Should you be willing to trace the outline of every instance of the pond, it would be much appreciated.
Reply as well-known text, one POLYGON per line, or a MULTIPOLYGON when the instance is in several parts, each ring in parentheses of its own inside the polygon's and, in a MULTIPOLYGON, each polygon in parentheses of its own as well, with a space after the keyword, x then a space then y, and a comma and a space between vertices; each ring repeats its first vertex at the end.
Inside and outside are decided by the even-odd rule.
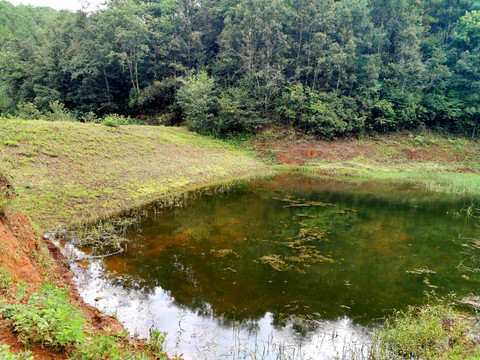
POLYGON ((146 337, 152 327, 168 332, 167 349, 170 355, 183 354, 184 359, 237 359, 252 358, 275 359, 316 359, 359 356, 366 350, 373 328, 394 311, 425 302, 429 293, 444 296, 452 292, 460 297, 475 293, 479 287, 480 275, 473 270, 480 232, 474 220, 468 221, 464 210, 472 205, 472 199, 423 191, 407 184, 360 183, 313 179, 299 174, 287 174, 265 179, 191 192, 177 201, 176 205, 160 211, 154 204, 146 208, 146 215, 126 230, 125 252, 97 261, 73 264, 81 294, 88 302, 117 317, 132 332, 146 337))

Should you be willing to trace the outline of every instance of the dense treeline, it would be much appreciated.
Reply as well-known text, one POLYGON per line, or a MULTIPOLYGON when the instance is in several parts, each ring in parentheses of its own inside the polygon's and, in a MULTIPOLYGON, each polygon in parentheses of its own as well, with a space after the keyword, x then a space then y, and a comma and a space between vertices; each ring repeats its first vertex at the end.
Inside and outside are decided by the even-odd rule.
POLYGON ((272 123, 296 127, 318 136, 333 137, 372 131, 378 132, 425 127, 476 136, 480 113, 480 1, 460 0, 116 0, 110 2, 107 9, 92 14, 59 12, 46 8, 15 7, 4 0, 0 0, 0 110, 4 115, 19 114, 25 117, 68 116, 83 121, 91 121, 111 113, 147 118, 151 122, 172 124, 184 121, 195 131, 223 136, 233 132, 247 132, 272 123))

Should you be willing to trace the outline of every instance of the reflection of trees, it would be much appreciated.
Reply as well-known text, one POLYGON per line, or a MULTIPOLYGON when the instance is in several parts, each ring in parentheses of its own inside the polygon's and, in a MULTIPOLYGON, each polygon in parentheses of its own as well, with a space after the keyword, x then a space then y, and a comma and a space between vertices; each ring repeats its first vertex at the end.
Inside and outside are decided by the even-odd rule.
MULTIPOLYGON (((335 319, 346 314, 361 323, 367 323, 393 309, 400 309, 413 301, 421 301, 426 288, 424 283, 413 278, 405 271, 426 266, 451 266, 437 261, 447 252, 455 253, 455 249, 449 248, 448 232, 456 233, 454 219, 444 217, 451 205, 438 202, 417 202, 417 207, 411 207, 409 201, 389 201, 349 193, 343 197, 337 193, 299 192, 294 196, 273 198, 270 191, 240 191, 221 196, 199 199, 183 209, 172 209, 156 220, 146 219, 141 227, 142 242, 132 241, 128 252, 120 258, 126 265, 120 267, 125 275, 125 286, 130 287, 135 284, 146 293, 153 292, 157 286, 169 292, 178 306, 187 308, 203 316, 216 317, 219 322, 237 320, 254 324, 268 312, 273 314, 274 324, 280 326, 293 316, 299 319, 335 319), (258 259, 274 255, 288 266, 278 269, 258 259), (441 240, 444 247, 431 254, 432 236, 441 240)), ((107 259, 107 267, 116 260, 107 259)))

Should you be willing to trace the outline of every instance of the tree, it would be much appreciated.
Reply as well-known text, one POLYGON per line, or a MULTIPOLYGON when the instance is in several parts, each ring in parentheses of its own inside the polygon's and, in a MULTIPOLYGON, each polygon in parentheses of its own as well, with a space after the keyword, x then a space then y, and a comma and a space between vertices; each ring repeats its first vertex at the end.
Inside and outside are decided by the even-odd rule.
POLYGON ((191 74, 182 80, 183 83, 178 90, 177 96, 177 100, 185 117, 187 126, 192 130, 202 134, 215 133, 215 128, 214 117, 217 107, 217 98, 214 93, 215 83, 214 79, 207 74, 205 70, 195 74, 191 74))

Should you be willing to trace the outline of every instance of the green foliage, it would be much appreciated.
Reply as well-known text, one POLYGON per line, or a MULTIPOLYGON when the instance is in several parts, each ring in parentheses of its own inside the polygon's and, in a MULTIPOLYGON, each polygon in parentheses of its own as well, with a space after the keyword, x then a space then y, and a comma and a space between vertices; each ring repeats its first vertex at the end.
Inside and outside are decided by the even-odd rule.
POLYGON ((220 93, 218 100, 219 108, 218 116, 214 120, 215 124, 214 126, 216 134, 224 138, 228 134, 236 134, 251 133, 256 131, 262 126, 264 122, 255 111, 255 105, 247 89, 235 87, 230 87, 220 93))
POLYGON ((102 125, 109 127, 117 128, 122 125, 127 125, 132 124, 133 120, 129 117, 126 117, 122 115, 114 114, 110 114, 106 116, 105 116, 103 120, 101 122, 102 125))
POLYGON ((13 140, 7 139, 6 141, 5 139, 4 145, 7 146, 11 147, 15 147, 19 146, 19 143, 18 142, 13 140))
POLYGON ((151 329, 150 332, 150 338, 148 344, 148 349, 153 352, 156 356, 158 358, 167 359, 167 357, 163 354, 165 354, 164 347, 167 333, 165 332, 160 331, 156 329, 151 329))
POLYGON ((126 350, 121 342, 121 337, 110 336, 103 334, 100 335, 96 335, 92 338, 85 339, 82 343, 78 344, 76 349, 73 352, 69 360, 145 360, 152 359, 147 352, 126 350))
POLYGON ((202 134, 215 133, 214 117, 216 110, 218 100, 214 92, 215 84, 214 79, 207 74, 206 71, 201 71, 197 74, 191 74, 183 80, 177 94, 177 100, 185 117, 187 126, 192 130, 202 134))
POLYGON ((49 104, 50 111, 45 114, 44 119, 48 121, 74 121, 76 120, 74 116, 72 114, 65 106, 65 105, 57 100, 53 100, 55 101, 50 101, 49 104))
POLYGON ((34 360, 33 356, 31 356, 31 351, 20 352, 17 354, 13 354, 9 352, 9 348, 10 348, 8 345, 0 344, 0 359, 5 360, 34 360))
POLYGON ((8 188, 5 184, 2 183, 3 178, 0 174, 0 217, 4 215, 5 215, 5 213, 13 203, 12 194, 12 190, 8 188))
POLYGON ((309 89, 305 89, 299 84, 295 86, 288 87, 283 95, 284 104, 280 109, 282 114, 286 121, 295 125, 301 129, 322 137, 330 139, 351 134, 355 134, 361 131, 364 125, 365 117, 359 117, 359 110, 355 100, 349 97, 336 95, 335 93, 318 93, 309 89))
POLYGON ((96 335, 92 338, 86 340, 77 345, 77 349, 75 349, 71 358, 73 360, 85 360, 108 359, 121 359, 119 352, 119 348, 116 344, 117 339, 113 337, 103 334, 99 335, 96 335))
POLYGON ((29 120, 42 119, 43 117, 42 113, 38 109, 35 105, 29 102, 27 103, 22 103, 18 104, 18 108, 16 112, 16 116, 22 119, 29 120))
POLYGON ((98 123, 99 121, 99 120, 95 113, 91 111, 89 111, 81 116, 80 120, 85 123, 98 123))
POLYGON ((453 357, 462 358, 473 355, 476 348, 472 336, 479 331, 474 328, 472 320, 464 317, 454 310, 452 304, 428 304, 420 308, 409 307, 407 311, 398 313, 387 321, 385 328, 377 334, 382 355, 391 359, 417 358, 428 359, 449 359, 453 357))
POLYGON ((12 284, 12 279, 10 273, 7 268, 3 266, 3 267, 0 268, 0 294, 4 296, 5 296, 9 293, 12 288, 13 282, 12 284))
MULTIPOLYGON (((156 119, 152 123, 177 125, 183 116, 189 128, 204 134, 226 137, 230 134, 256 131, 263 124, 272 125, 279 121, 329 139, 365 131, 384 132, 427 127, 477 137, 480 123, 479 97, 480 61, 479 11, 478 0, 430 1, 374 0, 367 1, 301 0, 297 1, 265 0, 205 1, 196 2, 167 0, 150 2, 127 0, 109 2, 107 8, 93 14, 58 12, 42 8, 16 7, 2 1, 0 15, 0 112, 28 119, 44 117, 53 121, 72 121, 76 118, 66 109, 85 115, 80 121, 90 122, 111 113, 156 119)), ((115 121, 107 123, 116 128, 115 121)))
POLYGON ((41 285, 39 290, 30 296, 26 303, 17 302, 16 304, 6 305, 1 306, 2 311, 7 311, 12 314, 10 319, 8 320, 18 334, 19 341, 26 344, 38 342, 58 348, 63 348, 69 345, 80 343, 84 338, 84 329, 85 321, 78 310, 70 304, 68 296, 68 289, 60 290, 54 284, 46 283, 45 285, 41 285))

